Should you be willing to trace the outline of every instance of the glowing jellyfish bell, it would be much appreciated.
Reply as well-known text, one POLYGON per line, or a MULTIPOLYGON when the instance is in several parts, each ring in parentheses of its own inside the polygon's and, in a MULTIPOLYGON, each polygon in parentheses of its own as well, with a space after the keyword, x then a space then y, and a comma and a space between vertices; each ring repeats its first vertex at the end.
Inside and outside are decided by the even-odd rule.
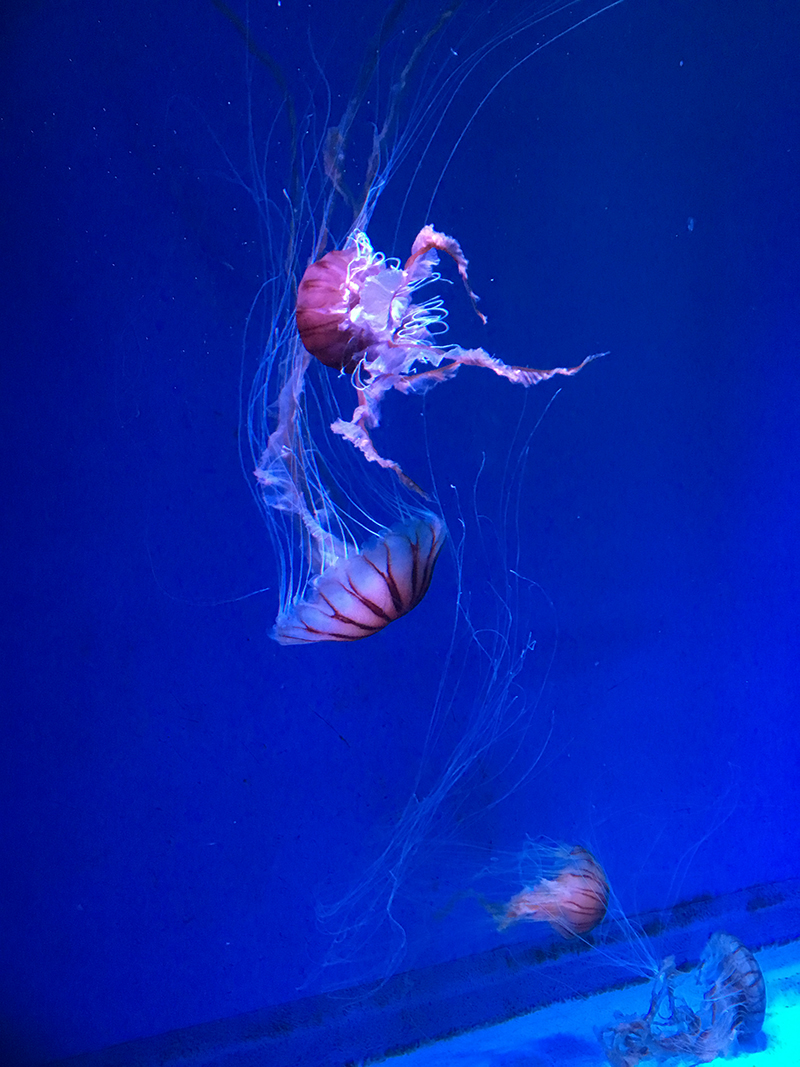
MULTIPOLYGON (((367 56, 342 119, 322 140, 315 138, 313 110, 299 122, 286 87, 268 56, 264 60, 282 90, 292 146, 293 180, 282 189, 269 186, 262 166, 254 165, 251 190, 260 206, 269 249, 287 248, 269 273, 249 321, 268 323, 247 408, 248 466, 255 474, 255 494, 271 529, 281 571, 280 604, 273 635, 282 645, 356 640, 373 634, 413 609, 426 594, 447 530, 434 500, 395 461, 381 454, 371 434, 380 424, 382 399, 389 390, 417 395, 454 376, 461 366, 479 366, 522 386, 578 372, 594 355, 573 366, 543 370, 507 364, 483 350, 445 342, 447 310, 440 293, 421 298, 421 291, 441 280, 437 269, 441 255, 454 264, 478 317, 485 321, 469 283, 467 259, 458 241, 424 221, 404 263, 374 249, 366 232, 379 198, 399 166, 413 152, 418 157, 414 180, 430 147, 440 142, 446 110, 469 76, 504 42, 564 11, 569 22, 533 48, 517 65, 558 37, 622 0, 601 6, 586 3, 589 14, 575 19, 574 2, 551 4, 540 10, 513 16, 507 28, 470 46, 468 26, 463 49, 442 48, 409 108, 406 128, 397 132, 401 104, 420 58, 439 45, 440 32, 460 5, 445 9, 395 70, 382 122, 376 127, 362 193, 352 195, 345 179, 345 157, 354 120, 379 72, 377 60, 405 3, 393 4, 367 56), (334 237, 343 207, 351 209, 350 222, 334 237), (392 473, 390 479, 364 467, 364 458, 392 473), (358 467, 344 455, 354 445, 358 467)), ((502 75, 475 106, 477 111, 502 81, 502 75)), ((456 131, 446 170, 464 131, 456 131)), ((248 36, 251 54, 263 56, 248 36)))
POLYGON ((719 1020, 724 1018, 724 1023, 737 1038, 752 1038, 760 1032, 764 1023, 766 1008, 766 990, 762 971, 752 952, 734 936, 718 931, 709 940, 701 956, 699 980, 712 983, 705 993, 705 1000, 712 1005, 712 1022, 719 1026, 719 1020))
POLYGON ((604 870, 590 852, 581 846, 570 847, 558 845, 550 849, 547 862, 550 870, 510 899, 497 916, 498 929, 503 930, 517 922, 546 922, 563 937, 568 938, 587 934, 602 921, 608 908, 609 886, 604 870))

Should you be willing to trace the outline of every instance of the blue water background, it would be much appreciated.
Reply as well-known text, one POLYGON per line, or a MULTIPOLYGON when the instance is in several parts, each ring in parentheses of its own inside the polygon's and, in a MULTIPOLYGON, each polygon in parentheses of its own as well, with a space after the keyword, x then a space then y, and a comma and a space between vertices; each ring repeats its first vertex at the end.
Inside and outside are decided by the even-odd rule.
MULTIPOLYGON (((50 1058, 255 1009, 325 988, 325 942, 314 908, 360 879, 407 804, 449 641, 457 574, 446 555, 424 604, 379 637, 354 645, 284 650, 269 640, 277 582, 267 534, 240 469, 237 440, 242 332, 263 269, 253 206, 228 166, 246 167, 247 67, 241 38, 212 4, 44 3, 7 12, 3 46, 3 385, 3 638, 0 1013, 8 1057, 50 1058)), ((627 911, 797 874, 800 396, 798 363, 798 10, 795 4, 628 1, 550 47, 506 80, 472 125, 449 170, 429 220, 421 187, 398 223, 403 188, 390 188, 375 219, 375 244, 401 256, 428 220, 463 242, 489 327, 454 312, 454 326, 510 363, 574 364, 593 351, 612 353, 565 383, 530 443, 519 520, 523 572, 543 587, 531 688, 538 700, 532 759, 552 720, 554 733, 538 769, 511 800, 479 818, 494 789, 463 800, 474 817, 461 834, 453 811, 445 849, 425 855, 412 880, 406 965, 416 966, 496 944, 492 924, 475 901, 461 900, 434 922, 424 905, 470 887, 464 847, 514 853, 529 835, 589 843, 601 859, 627 911)), ((487 471, 476 492, 501 538, 509 537, 495 493, 518 419, 532 429, 558 386, 546 383, 529 395, 490 375, 467 370, 422 403, 392 396, 386 408, 388 441, 411 437, 407 457, 424 464, 423 423, 440 489, 469 499, 484 455, 487 471)), ((286 68, 293 91, 319 81, 311 50, 329 81, 334 120, 344 105, 375 25, 374 4, 286 3, 250 13, 258 40, 286 68)), ((471 568, 471 613, 491 619, 492 597, 471 568)), ((526 48, 518 41, 490 61, 497 77, 526 48)), ((470 115, 457 101, 445 124, 447 144, 470 115)), ((360 979, 356 958, 335 980, 360 979)))

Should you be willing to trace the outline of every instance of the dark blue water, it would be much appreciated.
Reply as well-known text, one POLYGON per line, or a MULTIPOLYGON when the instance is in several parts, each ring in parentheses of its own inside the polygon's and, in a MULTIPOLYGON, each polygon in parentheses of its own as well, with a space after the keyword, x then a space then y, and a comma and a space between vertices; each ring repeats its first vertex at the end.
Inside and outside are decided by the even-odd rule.
MULTIPOLYGON (((372 977, 395 948, 380 923, 372 945, 347 947, 335 968, 314 911, 359 883, 408 804, 449 645, 458 573, 445 554, 424 604, 379 636, 350 646, 281 649, 268 638, 276 607, 276 569, 266 531, 240 468, 237 439, 244 321, 266 270, 252 197, 233 177, 247 172, 247 131, 268 142, 270 175, 289 170, 280 92, 223 13, 211 4, 42 4, 13 9, 5 18, 2 109, 3 233, 2 422, 6 444, 3 503, 2 927, 0 1015, 7 1062, 48 1059, 215 1019, 372 977)), ((460 238, 489 324, 485 330, 454 310, 453 329, 511 363, 570 366, 596 350, 612 353, 563 385, 531 440, 526 467, 506 492, 499 481, 559 387, 552 382, 525 393, 475 369, 418 401, 390 396, 385 430, 427 478, 429 462, 452 523, 455 485, 468 513, 473 493, 495 542, 520 548, 519 569, 539 586, 528 627, 539 642, 522 678, 534 710, 520 759, 536 768, 510 797, 503 750, 487 757, 445 806, 396 903, 408 940, 401 966, 423 965, 495 945, 499 935, 469 890, 488 857, 514 855, 528 836, 585 842, 601 860, 624 910, 650 908, 797 874, 800 373, 798 369, 798 12, 795 5, 629 0, 546 48, 506 79, 471 125, 425 218, 434 178, 484 90, 533 46, 524 38, 499 49, 443 117, 440 144, 404 205, 409 169, 385 193, 374 221, 374 244, 400 256, 425 221, 460 238), (519 492, 518 521, 504 516, 504 503, 519 492)), ((281 64, 301 117, 318 107, 317 130, 339 119, 378 21, 372 4, 285 3, 250 11, 253 36, 281 64)), ((465 543, 464 587, 474 625, 493 625, 501 561, 473 535, 465 543)), ((470 717, 481 659, 467 652, 462 684, 421 782, 433 781, 470 717)), ((352 150, 366 149, 379 100, 368 97, 352 150)), ((404 14, 412 46, 428 20, 412 7, 404 14)), ((514 11, 500 3, 484 16, 487 35, 514 11)), ((458 664, 443 677, 455 690, 458 664)))

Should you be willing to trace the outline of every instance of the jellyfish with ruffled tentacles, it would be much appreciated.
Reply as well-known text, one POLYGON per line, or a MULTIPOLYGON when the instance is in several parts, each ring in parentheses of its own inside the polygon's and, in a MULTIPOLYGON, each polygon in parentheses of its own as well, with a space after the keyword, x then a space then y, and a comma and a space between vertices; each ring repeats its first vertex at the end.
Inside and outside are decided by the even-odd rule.
POLYGON ((461 366, 475 366, 490 370, 516 384, 530 386, 558 375, 572 376, 598 355, 590 355, 576 366, 544 369, 507 365, 481 348, 465 349, 455 344, 441 345, 435 340, 446 328, 447 311, 440 297, 416 303, 413 295, 436 278, 440 251, 454 261, 477 314, 485 324, 486 318, 477 308, 477 295, 469 288, 468 262, 457 240, 427 224, 416 236, 404 266, 374 251, 366 234, 358 229, 350 234, 344 249, 331 251, 307 268, 299 285, 296 313, 299 334, 305 348, 322 363, 352 376, 359 400, 350 420, 337 419, 330 429, 355 445, 368 460, 394 471, 403 483, 419 491, 397 463, 379 454, 368 431, 380 425, 380 400, 391 388, 404 393, 421 393, 454 376, 461 366))
POLYGON ((582 846, 556 845, 546 849, 541 845, 538 852, 547 854, 547 868, 541 871, 533 884, 526 886, 502 907, 489 909, 494 912, 499 930, 503 930, 518 922, 546 922, 563 937, 568 939, 588 934, 602 921, 608 908, 609 886, 604 870, 589 850, 582 846))
MULTIPOLYGON (((429 57, 459 5, 445 9, 403 61, 395 56, 395 75, 387 90, 384 120, 375 129, 362 190, 354 196, 345 179, 345 160, 353 123, 379 73, 379 61, 405 4, 398 0, 385 17, 357 79, 355 91, 337 125, 315 137, 311 117, 298 121, 288 90, 273 60, 257 48, 244 25, 250 51, 270 69, 282 91, 292 147, 292 179, 275 196, 254 147, 251 189, 260 207, 269 248, 279 248, 282 228, 286 250, 253 305, 249 330, 263 322, 267 334, 246 409, 248 453, 243 461, 255 475, 254 492, 268 522, 280 565, 280 605, 273 636, 282 644, 353 641, 372 635, 413 609, 425 595, 447 532, 435 499, 393 459, 382 454, 373 439, 387 391, 418 395, 454 376, 464 365, 484 368, 524 388, 556 376, 572 376, 596 356, 590 355, 577 364, 544 370, 507 364, 484 350, 446 342, 447 308, 441 295, 423 296, 438 282, 440 257, 454 264, 475 312, 485 322, 469 283, 467 259, 457 239, 424 223, 403 263, 374 249, 366 232, 378 201, 402 161, 441 142, 443 117, 471 73, 504 42, 562 12, 569 12, 567 24, 527 52, 517 66, 555 39, 622 0, 595 7, 576 19, 565 1, 519 17, 495 35, 463 51, 449 48, 440 63, 429 57), (423 57, 436 75, 424 80, 400 134, 397 122, 412 78, 423 57), (352 444, 362 469, 366 460, 393 473, 392 486, 353 465, 345 453, 352 444), (356 396, 350 414, 337 379, 342 379, 356 396), (343 211, 351 212, 349 224, 337 223, 343 211)), ((477 104, 476 113, 503 79, 504 74, 477 104)), ((445 169, 464 134, 457 135, 445 169)))
POLYGON ((756 1045, 764 1022, 766 1006, 766 990, 763 975, 753 953, 738 939, 726 933, 718 932, 711 936, 702 953, 694 975, 698 983, 712 983, 704 993, 701 1004, 694 1006, 675 992, 680 976, 674 957, 665 959, 653 984, 649 1007, 646 1015, 619 1017, 617 1023, 598 1029, 597 1035, 612 1067, 636 1067, 641 1062, 697 1064, 735 1055, 739 1050, 756 1045))

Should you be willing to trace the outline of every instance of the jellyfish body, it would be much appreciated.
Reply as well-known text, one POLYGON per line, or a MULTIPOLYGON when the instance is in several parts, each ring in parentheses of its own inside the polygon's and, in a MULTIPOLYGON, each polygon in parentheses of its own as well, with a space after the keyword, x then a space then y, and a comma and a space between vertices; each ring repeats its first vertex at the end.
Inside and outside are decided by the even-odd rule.
POLYGON ((387 493, 388 506, 398 513, 398 521, 385 524, 367 515, 339 486, 322 476, 319 450, 311 436, 303 403, 304 378, 308 357, 295 338, 291 351, 290 367, 275 405, 264 411, 263 385, 259 392, 258 418, 265 420, 277 412, 277 423, 260 455, 255 472, 259 500, 268 516, 278 515, 286 520, 285 537, 275 522, 271 524, 282 560, 280 606, 272 636, 282 645, 353 641, 373 635, 417 606, 426 593, 447 532, 443 520, 430 510, 410 506, 398 494, 387 493), (334 502, 333 490, 338 489, 339 502, 334 502), (373 533, 365 543, 364 531, 373 533))
POLYGON ((566 938, 587 934, 603 920, 608 906, 609 886, 603 869, 589 851, 579 845, 570 849, 560 846, 557 858, 561 866, 553 878, 542 878, 534 885, 523 890, 511 899, 496 922, 501 931, 517 921, 548 922, 554 930, 566 938))
POLYGON ((643 1060, 661 1062, 684 1056, 691 1063, 704 1063, 735 1053, 739 1039, 752 1040, 762 1029, 766 1006, 765 987, 762 972, 752 953, 736 938, 724 933, 715 933, 709 940, 701 956, 697 972, 698 981, 712 981, 697 1010, 676 994, 675 987, 679 976, 673 956, 665 960, 655 980, 647 1013, 642 1016, 621 1017, 617 1023, 597 1030, 597 1034, 609 1061, 615 1067, 636 1067, 643 1060))
POLYGON ((713 983, 704 996, 712 1004, 714 1017, 725 1016, 737 1036, 752 1037, 762 1029, 766 1006, 766 993, 763 975, 755 958, 748 948, 736 938, 726 933, 717 932, 709 940, 701 957, 701 975, 713 983))
POLYGON ((414 608, 427 592, 435 564, 445 538, 444 524, 436 514, 428 512, 413 520, 396 524, 358 552, 340 558, 312 582, 302 599, 292 604, 276 621, 274 637, 281 644, 304 644, 323 641, 354 641, 372 635, 414 608))
POLYGON ((481 348, 471 349, 437 343, 437 338, 447 331, 447 310, 440 296, 416 303, 414 293, 440 277, 436 270, 440 251, 453 259, 477 315, 485 322, 485 316, 477 310, 477 297, 469 285, 468 262, 457 240, 427 224, 417 235, 404 266, 374 250, 365 232, 353 231, 344 249, 330 251, 307 268, 298 286, 296 320, 300 338, 307 351, 326 366, 353 375, 359 401, 350 420, 336 419, 330 428, 358 448, 368 460, 391 469, 411 488, 415 487, 394 461, 384 458, 375 447, 369 431, 380 425, 380 405, 384 394, 393 388, 403 393, 420 393, 454 376, 461 365, 479 366, 526 387, 555 376, 572 376, 599 354, 588 356, 579 365, 544 370, 505 364, 481 348), (418 363, 431 369, 417 370, 418 363))

